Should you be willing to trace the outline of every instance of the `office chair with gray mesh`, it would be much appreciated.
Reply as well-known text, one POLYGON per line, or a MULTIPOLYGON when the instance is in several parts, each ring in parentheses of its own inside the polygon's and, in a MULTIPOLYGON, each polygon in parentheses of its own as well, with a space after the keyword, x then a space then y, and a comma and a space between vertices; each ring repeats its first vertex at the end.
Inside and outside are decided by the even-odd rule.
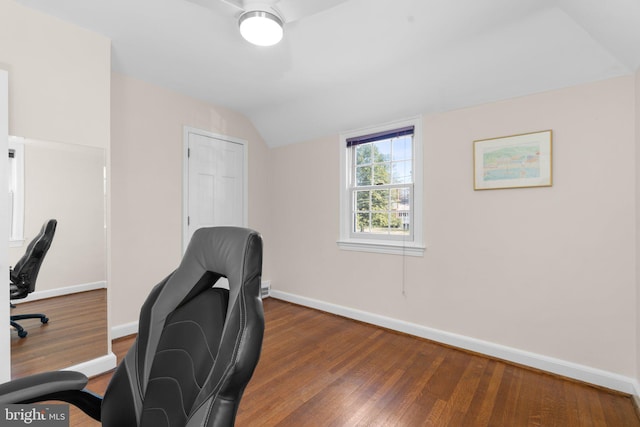
MULTIPOLYGON (((57 223, 56 219, 49 219, 42 227, 40 231, 28 245, 25 253, 10 270, 10 300, 22 299, 26 297, 35 290, 36 282, 40 268, 49 249, 56 231, 57 223)), ((40 314, 22 314, 10 316, 10 323, 16 330, 20 338, 27 337, 27 331, 16 321, 27 319, 40 319, 41 323, 46 324, 49 320, 47 316, 39 313, 40 314)), ((10 308, 16 308, 12 303, 10 308)))
POLYGON ((107 427, 206 427, 233 426, 242 394, 253 373, 259 359, 264 331, 264 318, 260 290, 262 262, 262 240, 259 234, 251 230, 233 227, 219 227, 196 230, 179 267, 153 289, 141 309, 137 339, 113 375, 103 398, 85 389, 87 378, 81 373, 69 371, 50 372, 19 379, 0 385, 0 404, 31 403, 49 400, 59 400, 72 403, 107 427), (222 276, 228 278, 229 290, 213 286, 222 276))

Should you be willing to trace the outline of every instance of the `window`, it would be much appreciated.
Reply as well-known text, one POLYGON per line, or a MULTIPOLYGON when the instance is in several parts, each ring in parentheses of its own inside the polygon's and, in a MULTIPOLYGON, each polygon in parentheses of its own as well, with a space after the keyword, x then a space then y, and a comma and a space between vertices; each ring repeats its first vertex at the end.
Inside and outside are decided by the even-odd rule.
POLYGON ((21 246, 24 241, 23 231, 24 227, 24 146, 23 139, 18 137, 10 136, 8 143, 8 194, 9 216, 9 246, 21 246))
POLYGON ((378 127, 355 131, 341 135, 340 142, 342 171, 341 182, 341 228, 339 244, 342 249, 413 255, 422 255, 424 251, 422 240, 422 157, 421 122, 418 118, 378 127))

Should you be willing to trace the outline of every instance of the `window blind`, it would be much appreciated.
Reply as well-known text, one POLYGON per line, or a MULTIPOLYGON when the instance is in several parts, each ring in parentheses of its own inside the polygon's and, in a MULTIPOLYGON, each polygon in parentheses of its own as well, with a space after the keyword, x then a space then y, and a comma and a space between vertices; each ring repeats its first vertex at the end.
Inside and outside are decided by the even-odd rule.
POLYGON ((346 139, 347 147, 350 147, 372 142, 404 136, 414 134, 414 126, 407 126, 401 128, 378 132, 366 135, 359 136, 346 139))

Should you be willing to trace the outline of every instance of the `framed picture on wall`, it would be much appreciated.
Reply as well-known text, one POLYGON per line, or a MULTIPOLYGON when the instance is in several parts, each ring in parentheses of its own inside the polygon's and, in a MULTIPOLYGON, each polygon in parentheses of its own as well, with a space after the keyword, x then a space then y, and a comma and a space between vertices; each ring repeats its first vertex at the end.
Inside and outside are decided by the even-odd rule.
POLYGON ((552 130, 535 132, 474 141, 474 190, 481 190, 534 187, 547 187, 552 185, 552 130))

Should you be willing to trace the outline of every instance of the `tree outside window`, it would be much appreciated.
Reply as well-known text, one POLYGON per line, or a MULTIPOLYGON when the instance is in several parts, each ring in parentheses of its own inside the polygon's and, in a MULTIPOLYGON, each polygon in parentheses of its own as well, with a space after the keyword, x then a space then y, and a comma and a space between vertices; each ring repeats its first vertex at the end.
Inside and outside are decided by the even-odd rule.
POLYGON ((412 143, 413 135, 404 135, 356 145, 352 147, 353 155, 353 196, 354 212, 353 233, 363 233, 405 236, 410 234, 411 230, 410 224, 412 177, 412 143))

